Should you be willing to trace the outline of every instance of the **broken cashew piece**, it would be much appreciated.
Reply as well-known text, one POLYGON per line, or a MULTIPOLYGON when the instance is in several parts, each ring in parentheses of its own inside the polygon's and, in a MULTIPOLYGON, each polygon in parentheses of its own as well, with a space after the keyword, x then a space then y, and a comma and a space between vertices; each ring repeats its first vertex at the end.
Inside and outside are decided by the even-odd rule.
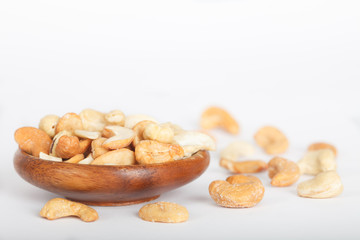
POLYGON ((27 153, 33 155, 31 156, 39 157, 40 152, 42 152, 46 154, 49 154, 49 152, 52 141, 48 134, 42 130, 32 127, 23 127, 18 129, 17 129, 14 135, 15 140, 18 144, 20 149, 27 153))
POLYGON ((60 158, 49 155, 42 152, 40 152, 39 157, 41 159, 45 160, 58 162, 62 162, 62 159, 60 158))
POLYGON ((302 182, 298 184, 297 191, 298 195, 302 197, 315 198, 329 198, 337 196, 341 194, 343 190, 343 185, 339 176, 335 171, 328 171, 326 172, 322 172, 315 176, 313 179, 302 182))
POLYGON ((267 169, 267 163, 263 161, 259 160, 238 161, 234 161, 223 158, 220 161, 220 166, 225 168, 229 170, 233 173, 255 173, 263 171, 267 169))
POLYGON ((104 116, 107 123, 107 124, 112 125, 124 126, 125 122, 125 115, 122 111, 118 110, 114 110, 108 113, 104 116))
POLYGON ((321 149, 323 150, 308 151, 302 159, 298 161, 298 165, 302 174, 316 175, 317 174, 321 172, 336 170, 337 165, 336 162, 335 155, 333 151, 329 149, 321 149))
POLYGON ((238 175, 229 177, 226 181, 220 180, 213 181, 209 186, 209 191, 210 195, 215 202, 219 205, 224 207, 235 208, 246 208, 254 206, 262 200, 265 190, 263 185, 259 179, 254 176, 238 175))
POLYGON ((255 152, 255 147, 251 144, 244 141, 235 141, 231 143, 224 149, 223 150, 220 155, 221 157, 229 160, 235 161, 240 157, 247 157, 253 155, 255 152))
POLYGON ((157 202, 155 203, 147 204, 140 209, 138 214, 140 218, 146 221, 154 222, 171 223, 177 223, 184 222, 188 220, 189 214, 186 208, 180 205, 175 203, 165 202, 157 202))
POLYGON ((145 140, 153 140, 164 143, 170 143, 173 141, 174 135, 174 131, 168 126, 162 126, 156 123, 151 123, 147 125, 146 126, 143 132, 143 136, 145 140))
POLYGON ((312 151, 325 149, 329 149, 333 151, 335 156, 337 155, 337 150, 333 145, 326 143, 322 142, 312 143, 308 148, 308 151, 312 151))
POLYGON ((217 107, 209 107, 209 108, 205 110, 202 114, 200 124, 203 129, 211 129, 216 128, 218 127, 223 129, 232 134, 238 134, 240 129, 239 125, 235 119, 225 110, 221 108, 217 107))
POLYGON ((60 118, 59 116, 55 115, 47 115, 41 119, 39 123, 39 129, 40 129, 46 132, 51 138, 55 136, 55 129, 58 122, 60 118))
POLYGON ((152 117, 147 115, 141 114, 135 114, 133 115, 129 115, 125 117, 125 122, 124 126, 127 128, 131 129, 138 123, 145 120, 149 120, 156 123, 158 122, 152 117))
POLYGON ((195 131, 186 131, 174 136, 173 142, 176 144, 180 145, 184 150, 184 157, 189 157, 195 153, 200 150, 207 150, 212 151, 216 150, 216 144, 214 140, 209 136, 206 134, 195 131))
POLYGON ((271 185, 279 187, 283 187, 292 185, 294 183, 299 179, 300 175, 300 170, 298 166, 295 162, 290 161, 280 157, 275 157, 269 161, 268 166, 268 174, 271 179, 271 185))
POLYGON ((135 132, 133 130, 123 127, 118 126, 119 128, 116 133, 116 135, 107 139, 102 145, 104 148, 112 150, 123 148, 129 146, 133 140, 135 136, 135 132))
POLYGON ((52 220, 64 217, 72 216, 76 216, 80 218, 82 220, 86 222, 90 222, 94 221, 98 219, 98 213, 92 208, 80 203, 60 198, 54 198, 46 203, 40 212, 40 216, 41 216, 50 220, 52 220))
POLYGON ((135 154, 137 163, 143 164, 162 163, 176 160, 182 158, 184 155, 184 151, 182 147, 178 145, 174 144, 161 143, 156 141, 148 140, 143 140, 138 143, 135 148, 135 154))
POLYGON ((126 148, 122 148, 124 149, 121 149, 110 151, 98 157, 91 162, 91 165, 131 165, 135 164, 135 157, 134 152, 126 148))
POLYGON ((254 138, 257 144, 264 149, 266 153, 271 154, 280 154, 285 152, 288 148, 289 144, 288 140, 284 134, 278 129, 274 127, 270 126, 265 126, 258 130, 254 136, 254 138))
POLYGON ((75 130, 74 133, 77 137, 88 139, 92 139, 93 140, 98 138, 102 135, 99 132, 95 131, 78 130, 75 130))
POLYGON ((71 135, 73 134, 75 130, 83 130, 83 124, 81 120, 80 116, 75 113, 67 113, 62 117, 60 118, 56 126, 55 133, 56 134, 60 133, 58 132, 66 131, 70 133, 71 135))
POLYGON ((94 159, 110 151, 102 146, 102 144, 108 139, 104 138, 99 138, 97 139, 92 141, 91 146, 92 156, 94 159))

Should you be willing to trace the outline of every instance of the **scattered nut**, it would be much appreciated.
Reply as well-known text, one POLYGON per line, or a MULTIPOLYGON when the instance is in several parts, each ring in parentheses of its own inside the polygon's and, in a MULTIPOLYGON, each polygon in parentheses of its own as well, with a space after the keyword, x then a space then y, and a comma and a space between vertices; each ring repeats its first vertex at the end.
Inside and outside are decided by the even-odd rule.
POLYGON ((211 107, 207 109, 202 113, 200 124, 203 129, 211 129, 219 127, 222 128, 228 132, 232 134, 238 134, 239 132, 239 126, 236 120, 225 110, 221 108, 217 107, 211 107))
POLYGON ((212 182, 209 186, 209 191, 210 195, 215 202, 219 205, 224 207, 235 208, 242 208, 253 207, 262 200, 265 190, 263 185, 259 179, 253 176, 240 175, 239 177, 235 176, 230 177, 226 181, 218 180, 212 182))
POLYGON ((318 143, 314 143, 312 144, 308 147, 308 151, 320 150, 325 149, 329 149, 333 151, 335 156, 337 155, 337 151, 335 147, 332 145, 327 143, 319 142, 318 143))
POLYGON ((255 153, 255 149, 253 145, 244 141, 235 141, 230 144, 222 151, 220 155, 221 157, 222 158, 230 160, 235 161, 240 157, 247 157, 252 155, 255 153))
POLYGON ((72 157, 80 153, 80 143, 78 137, 74 136, 62 135, 58 140, 55 150, 55 156, 65 159, 71 158, 72 157))
POLYGON ((143 140, 138 143, 135 148, 135 154, 137 163, 143 164, 162 163, 176 160, 182 158, 184 155, 184 151, 182 147, 178 145, 173 144, 161 143, 156 141, 148 140, 143 140))
POLYGON ((78 162, 78 164, 89 164, 94 160, 92 156, 92 154, 89 154, 86 158, 78 162))
POLYGON ((77 137, 88 139, 92 139, 93 140, 98 138, 102 135, 98 132, 94 131, 78 130, 75 130, 74 132, 77 137))
POLYGON ((40 212, 40 216, 41 216, 50 220, 58 219, 58 218, 70 216, 76 216, 80 218, 82 220, 86 222, 90 222, 94 221, 98 219, 98 215, 96 211, 92 208, 80 203, 75 202, 60 198, 55 198, 47 202, 40 212))
POLYGON ((143 136, 145 140, 153 140, 164 143, 170 143, 172 142, 174 137, 174 133, 172 129, 168 126, 162 126, 156 123, 149 123, 151 124, 147 124, 143 132, 143 136))
POLYGON ((40 152, 42 152, 46 154, 49 154, 49 152, 52 141, 48 134, 42 130, 36 128, 30 127, 24 127, 17 129, 14 135, 15 140, 18 144, 20 149, 27 153, 32 155, 36 157, 39 157, 40 152))
POLYGON ((125 115, 122 111, 118 110, 114 110, 104 115, 106 121, 109 125, 113 125, 124 126, 125 122, 125 115))
POLYGON ((92 152, 92 156, 94 159, 97 158, 103 154, 104 154, 110 151, 102 146, 102 144, 108 139, 104 138, 99 138, 97 139, 92 141, 91 146, 92 152))
POLYGON ((85 109, 79 114, 84 128, 84 130, 91 131, 102 131, 106 124, 105 118, 103 113, 100 112, 92 109, 85 109))
POLYGON ((57 134, 62 131, 68 131, 71 135, 76 130, 82 130, 83 128, 83 124, 81 120, 80 116, 74 113, 68 113, 61 117, 56 125, 55 134, 57 134))
POLYGON ((58 162, 62 162, 62 159, 57 157, 51 156, 42 152, 39 153, 39 158, 45 160, 53 161, 58 162))
POLYGON ((144 130, 148 124, 153 123, 155 122, 149 120, 145 120, 140 122, 138 122, 133 128, 134 133, 135 131, 135 136, 132 144, 133 144, 134 148, 140 141, 144 140, 143 134, 144 130))
POLYGON ((140 114, 136 114, 134 115, 130 115, 125 117, 125 122, 124 126, 131 129, 138 123, 145 120, 149 120, 153 122, 157 123, 157 122, 154 118, 147 115, 140 114))
POLYGON ((39 125, 39 129, 40 129, 46 132, 51 138, 55 136, 55 129, 58 122, 60 118, 56 115, 47 115, 41 119, 39 125))
POLYGON ((335 155, 333 151, 329 149, 322 149, 324 150, 308 151, 302 159, 298 161, 298 165, 302 174, 316 175, 318 173, 327 171, 336 170, 336 164, 335 155))
POLYGON ((233 173, 255 173, 263 171, 267 169, 267 163, 263 161, 259 160, 238 161, 234 161, 223 158, 220 161, 220 166, 221 166, 229 170, 233 173))
POLYGON ((283 158, 279 157, 275 157, 269 161, 268 166, 268 174, 271 179, 271 185, 279 187, 289 186, 296 182, 299 179, 300 175, 300 170, 298 166, 295 162, 289 161, 283 158))
POLYGON ((129 146, 133 140, 135 136, 135 132, 133 130, 123 127, 118 127, 122 129, 119 129, 115 136, 112 137, 106 140, 102 145, 104 148, 111 149, 111 150, 123 148, 129 146))
POLYGON ((91 165, 131 165, 135 164, 135 157, 134 152, 128 149, 124 148, 122 149, 121 149, 110 151, 102 155, 95 159, 91 162, 91 165))
POLYGON ((188 220, 189 214, 186 208, 180 205, 175 203, 165 202, 158 202, 154 203, 148 204, 142 207, 139 211, 139 217, 144 220, 147 221, 154 222, 171 223, 175 223, 184 222, 188 220))
POLYGON ((216 144, 214 140, 206 134, 194 131, 186 131, 174 136, 174 140, 173 142, 179 145, 183 148, 184 152, 184 157, 188 157, 200 150, 215 150, 216 148, 216 144))
POLYGON ((64 162, 71 163, 78 163, 83 160, 84 160, 84 155, 82 154, 78 154, 74 156, 68 160, 67 160, 64 162))
POLYGON ((258 145, 264 149, 266 153, 271 154, 280 154, 285 152, 288 148, 289 143, 286 137, 281 131, 274 127, 270 126, 265 126, 257 131, 257 132, 254 136, 254 138, 258 145))
POLYGON ((313 179, 302 182, 298 184, 297 191, 298 195, 302 197, 315 198, 329 198, 337 196, 341 194, 343 190, 343 185, 339 176, 335 171, 328 171, 326 172, 322 172, 315 176, 313 179))

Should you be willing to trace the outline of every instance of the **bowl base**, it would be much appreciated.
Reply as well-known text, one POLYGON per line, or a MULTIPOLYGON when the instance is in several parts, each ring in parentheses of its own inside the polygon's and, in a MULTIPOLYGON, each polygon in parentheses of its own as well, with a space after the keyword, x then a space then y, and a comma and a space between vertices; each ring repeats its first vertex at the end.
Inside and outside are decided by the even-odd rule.
POLYGON ((150 201, 157 199, 160 195, 159 195, 148 198, 141 199, 139 200, 131 201, 113 202, 99 202, 85 201, 77 200, 69 198, 66 198, 72 201, 74 201, 82 203, 87 205, 98 206, 123 206, 137 204, 150 201))

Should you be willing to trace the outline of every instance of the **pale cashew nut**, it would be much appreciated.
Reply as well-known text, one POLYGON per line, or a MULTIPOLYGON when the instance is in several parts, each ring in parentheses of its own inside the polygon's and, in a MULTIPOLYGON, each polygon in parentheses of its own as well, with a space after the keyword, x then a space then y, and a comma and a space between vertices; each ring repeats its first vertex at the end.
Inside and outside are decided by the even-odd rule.
POLYGON ((216 144, 214 140, 209 136, 203 133, 202 133, 195 131, 185 131, 175 136, 174 137, 173 142, 181 146, 184 150, 184 157, 188 157, 200 150, 207 150, 211 151, 216 150, 216 144))
POLYGON ((79 114, 84 128, 84 130, 91 131, 102 131, 106 124, 104 113, 91 109, 85 109, 79 114))
POLYGON ((55 134, 58 134, 59 132, 66 131, 70 132, 72 135, 75 130, 83 130, 83 124, 81 120, 80 116, 75 113, 68 113, 59 119, 55 129, 55 134))
POLYGON ((268 174, 271 179, 271 185, 279 187, 289 186, 296 182, 299 179, 300 175, 300 170, 298 166, 295 162, 290 161, 280 157, 275 157, 269 161, 268 166, 268 174))
POLYGON ((153 140, 164 143, 170 143, 173 141, 174 135, 174 131, 168 126, 162 126, 158 124, 155 123, 151 123, 147 125, 146 126, 143 132, 143 136, 145 140, 153 140))
POLYGON ((122 111, 118 110, 114 110, 108 113, 104 116, 107 123, 107 124, 112 125, 124 126, 125 122, 125 115, 122 111))
POLYGON ((220 161, 220 166, 225 168, 229 170, 233 173, 255 173, 263 171, 267 169, 267 163, 263 161, 259 160, 238 161, 234 161, 223 158, 220 161))
POLYGON ((41 119, 39 123, 39 129, 40 129, 46 132, 51 138, 55 136, 55 129, 58 122, 60 118, 59 116, 55 115, 47 115, 41 119))
POLYGON ((339 176, 335 171, 328 171, 326 172, 322 172, 315 176, 313 179, 302 182, 298 184, 297 191, 298 195, 302 197, 315 198, 329 198, 337 196, 341 194, 343 190, 343 185, 339 176))
POLYGON ((156 123, 158 122, 152 117, 147 115, 141 114, 135 114, 133 115, 129 115, 125 117, 125 122, 124 126, 131 129, 138 123, 145 120, 149 120, 156 123))
POLYGON ((202 113, 200 124, 203 129, 211 129, 219 127, 222 128, 228 132, 232 134, 238 134, 239 132, 239 125, 235 119, 225 110, 221 108, 217 107, 211 107, 207 109, 202 113))
POLYGON ((108 139, 104 138, 99 138, 97 139, 92 141, 91 146, 92 156, 94 159, 97 158, 103 154, 104 154, 110 151, 102 146, 102 144, 108 139))
POLYGON ((89 164, 94 160, 92 156, 92 154, 89 154, 86 158, 78 162, 78 164, 89 164))
POLYGON ((254 206, 262 200, 265 190, 263 185, 259 179, 254 176, 249 176, 243 175, 239 177, 232 176, 225 181, 219 180, 213 181, 209 186, 209 191, 210 195, 215 202, 219 205, 224 207, 235 208, 246 208, 254 206))
POLYGON ((133 130, 123 127, 117 126, 120 128, 116 133, 116 135, 107 139, 102 145, 105 148, 112 150, 123 148, 129 146, 133 140, 135 136, 135 132, 133 130))
POLYGON ((274 127, 270 126, 265 126, 257 131, 257 132, 254 136, 254 138, 257 144, 264 149, 266 153, 271 154, 279 154, 284 153, 288 149, 289 143, 285 135, 278 129, 274 127))
POLYGON ((107 152, 96 158, 91 162, 91 165, 134 165, 135 163, 135 156, 134 152, 126 148, 122 148, 124 149, 120 149, 107 152))
POLYGON ((152 123, 156 123, 154 122, 149 120, 146 120, 139 122, 132 128, 135 133, 135 135, 134 139, 132 143, 135 148, 136 146, 140 141, 144 140, 143 132, 147 125, 151 124, 152 123))
POLYGON ((76 216, 80 218, 82 220, 86 222, 90 222, 94 221, 98 219, 98 213, 92 208, 80 203, 60 198, 54 198, 46 203, 40 212, 40 216, 41 216, 50 220, 52 220, 64 217, 71 216, 76 216))
POLYGON ((108 125, 110 126, 105 126, 102 132, 102 136, 106 138, 107 138, 114 137, 112 136, 123 134, 121 133, 125 131, 129 129, 121 126, 113 125, 108 125))
POLYGON ((62 162, 62 159, 60 158, 49 155, 42 152, 39 153, 39 158, 45 160, 58 162, 62 162))
POLYGON ((302 159, 298 161, 298 165, 302 174, 316 175, 317 174, 321 172, 327 171, 336 170, 336 166, 337 166, 334 152, 332 150, 328 149, 322 149, 324 150, 308 151, 302 159))
POLYGON ((80 138, 91 139, 93 140, 98 138, 102 135, 99 132, 95 131, 78 130, 75 130, 74 133, 76 136, 80 138))
POLYGON ((135 148, 135 154, 137 163, 144 164, 161 163, 173 161, 182 158, 184 155, 184 151, 182 147, 178 145, 174 144, 161 143, 156 141, 148 140, 143 140, 138 143, 135 148))
POLYGON ((39 157, 40 152, 42 152, 46 154, 49 154, 49 152, 52 141, 48 134, 42 130, 32 127, 23 127, 18 129, 17 129, 14 135, 15 140, 18 144, 20 149, 27 153, 32 155, 36 157, 39 157))
POLYGON ((146 221, 154 222, 171 223, 175 223, 184 222, 188 220, 189 214, 186 208, 180 205, 175 203, 165 202, 157 202, 155 203, 147 204, 140 209, 138 213, 140 218, 146 221))
POLYGON ((247 142, 243 141, 235 141, 231 143, 224 149, 223 150, 220 155, 221 157, 229 160, 235 161, 240 157, 247 157, 253 155, 255 152, 255 147, 251 144, 247 142))
POLYGON ((325 149, 329 149, 333 151, 335 156, 337 155, 337 150, 333 145, 326 143, 320 142, 319 142, 311 144, 308 148, 308 151, 320 150, 325 149))

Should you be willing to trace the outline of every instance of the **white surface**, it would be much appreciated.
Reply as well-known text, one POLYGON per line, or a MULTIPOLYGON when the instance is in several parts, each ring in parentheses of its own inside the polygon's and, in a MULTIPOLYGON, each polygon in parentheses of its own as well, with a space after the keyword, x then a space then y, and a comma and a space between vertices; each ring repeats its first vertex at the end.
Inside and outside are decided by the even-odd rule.
POLYGON ((0 1, 0 135, 1 152, 0 171, 0 239, 172 239, 200 238, 207 239, 258 239, 265 238, 288 239, 360 239, 359 181, 360 157, 360 83, 360 5, 359 1, 328 1, 324 0, 282 1, 86 1, 6 1, 0 1), (300 198, 296 194, 296 185, 285 188, 271 187, 266 173, 258 174, 266 188, 265 196, 258 206, 248 209, 227 209, 216 206, 208 194, 207 187, 212 180, 225 178, 229 174, 218 166, 218 152, 212 153, 211 164, 205 174, 195 181, 179 189, 162 195, 159 200, 174 201, 187 207, 190 213, 189 221, 182 224, 161 224, 144 222, 136 216, 141 205, 122 207, 95 207, 101 217, 96 223, 84 223, 74 217, 49 222, 38 215, 42 206, 55 195, 32 186, 20 178, 13 169, 12 158, 17 147, 13 139, 14 129, 27 125, 36 126, 43 115, 50 113, 61 115, 70 111, 78 112, 88 107, 106 111, 118 108, 128 114, 143 113, 152 115, 162 121, 172 121, 190 129, 196 129, 201 111, 211 103, 225 107, 241 122, 242 132, 235 138, 219 131, 214 131, 221 149, 233 139, 252 141, 252 134, 264 124, 276 125, 286 133, 291 143, 289 151, 285 156, 296 161, 302 156, 308 144, 318 140, 329 141, 339 148, 338 171, 345 186, 343 194, 337 198, 321 200, 300 198))

